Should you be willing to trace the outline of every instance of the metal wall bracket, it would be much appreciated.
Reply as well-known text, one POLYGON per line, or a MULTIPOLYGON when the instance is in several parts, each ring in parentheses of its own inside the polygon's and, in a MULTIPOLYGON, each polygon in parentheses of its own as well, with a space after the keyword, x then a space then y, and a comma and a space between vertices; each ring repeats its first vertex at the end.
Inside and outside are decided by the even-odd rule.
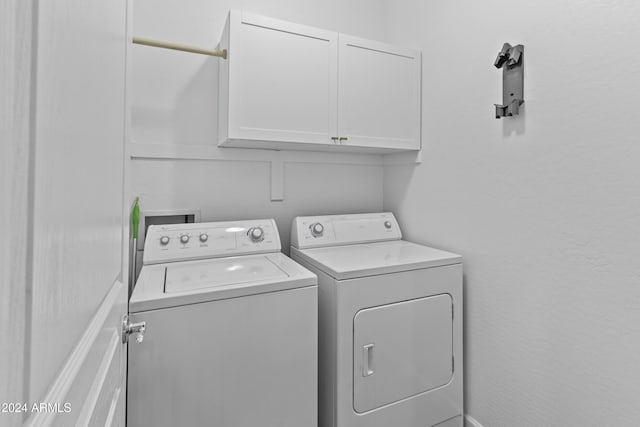
POLYGON ((505 42, 493 65, 498 69, 503 68, 503 99, 502 104, 495 104, 495 115, 497 119, 519 115, 520 107, 524 102, 523 94, 524 78, 524 45, 519 45, 513 46, 505 42))

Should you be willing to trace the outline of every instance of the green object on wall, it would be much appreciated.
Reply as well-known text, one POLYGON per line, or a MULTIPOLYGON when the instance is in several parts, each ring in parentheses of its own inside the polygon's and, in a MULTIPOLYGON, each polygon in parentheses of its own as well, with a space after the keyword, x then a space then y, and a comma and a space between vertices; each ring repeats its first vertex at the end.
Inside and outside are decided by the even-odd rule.
POLYGON ((136 197, 132 213, 133 236, 134 240, 138 238, 138 229, 139 228, 140 216, 139 199, 140 198, 136 197))

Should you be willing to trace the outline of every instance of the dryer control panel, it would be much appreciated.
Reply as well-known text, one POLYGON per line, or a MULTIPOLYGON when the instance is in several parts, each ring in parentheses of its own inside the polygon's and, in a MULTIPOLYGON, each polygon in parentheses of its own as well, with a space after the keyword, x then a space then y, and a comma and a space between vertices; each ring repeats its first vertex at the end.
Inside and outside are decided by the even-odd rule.
POLYGON ((144 265, 181 261, 222 257, 260 253, 280 252, 281 244, 277 227, 273 219, 182 224, 150 226, 146 233, 143 261, 144 265))
POLYGON ((402 236, 398 223, 392 213, 371 213, 363 214, 298 217, 293 220, 291 235, 291 245, 299 249, 375 242, 393 240, 400 240, 402 236))

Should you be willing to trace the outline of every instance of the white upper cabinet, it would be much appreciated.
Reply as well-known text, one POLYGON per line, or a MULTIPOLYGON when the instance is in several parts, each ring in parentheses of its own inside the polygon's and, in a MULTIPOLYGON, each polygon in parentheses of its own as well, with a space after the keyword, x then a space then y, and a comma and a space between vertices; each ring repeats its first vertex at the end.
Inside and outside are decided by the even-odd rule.
POLYGON ((219 115, 220 145, 265 148, 275 148, 265 142, 280 142, 279 148, 295 149, 297 144, 329 144, 337 128, 337 75, 334 71, 337 67, 337 33, 317 29, 240 12, 231 11, 220 47, 228 50, 228 60, 220 60, 219 115))
POLYGON ((420 149, 420 53, 336 33, 237 11, 230 11, 219 47, 228 51, 228 59, 219 61, 219 146, 273 149, 320 150, 379 152, 420 149))
POLYGON ((350 146, 416 150, 420 150, 421 96, 421 52, 396 47, 381 43, 340 34, 339 39, 339 72, 338 113, 339 135, 343 144, 350 146))

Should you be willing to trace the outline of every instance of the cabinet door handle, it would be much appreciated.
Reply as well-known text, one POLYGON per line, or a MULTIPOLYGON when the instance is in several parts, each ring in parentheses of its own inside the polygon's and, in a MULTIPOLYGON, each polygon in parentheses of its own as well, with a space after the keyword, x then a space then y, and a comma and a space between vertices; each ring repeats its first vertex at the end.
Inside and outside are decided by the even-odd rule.
POLYGON ((348 140, 348 138, 346 137, 340 137, 339 140, 341 144, 343 140, 344 141, 348 140))
POLYGON ((333 143, 338 143, 336 142, 340 139, 337 137, 331 137, 331 141, 332 139, 333 143))
POLYGON ((374 374, 373 351, 375 343, 374 343, 363 346, 363 366, 362 377, 366 377, 370 376, 374 374))

